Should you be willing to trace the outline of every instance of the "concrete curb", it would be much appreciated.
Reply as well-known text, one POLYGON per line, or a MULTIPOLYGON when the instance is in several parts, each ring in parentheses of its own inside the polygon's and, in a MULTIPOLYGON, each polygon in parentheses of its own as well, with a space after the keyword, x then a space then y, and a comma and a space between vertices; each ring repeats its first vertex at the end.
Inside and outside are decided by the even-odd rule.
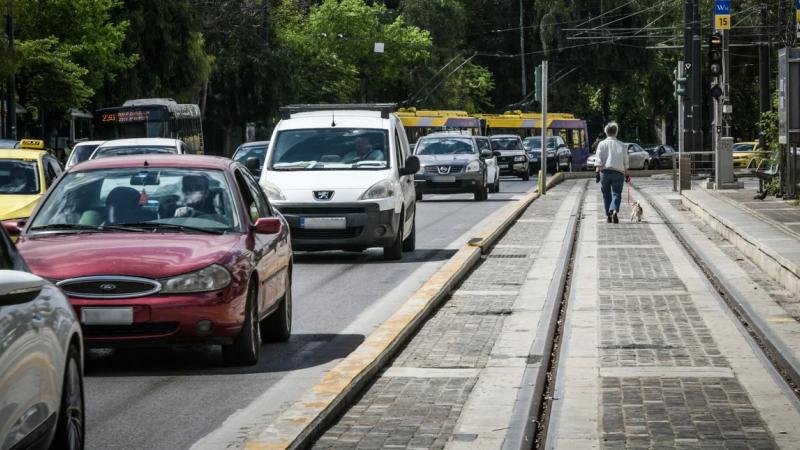
MULTIPOLYGON (((413 336, 421 325, 480 260, 482 253, 487 251, 510 227, 532 202, 539 197, 538 192, 531 192, 502 211, 492 226, 480 231, 452 257, 407 300, 397 311, 368 336, 364 342, 326 374, 319 383, 304 393, 300 399, 283 412, 255 438, 246 443, 247 450, 308 448, 337 418, 372 380, 375 376, 413 336)), ((547 180, 548 189, 560 183, 565 177, 557 174, 547 180)))
POLYGON ((762 243, 755 237, 749 234, 736 224, 724 218, 715 216, 713 212, 703 206, 698 199, 691 198, 692 194, 688 196, 684 193, 681 198, 682 204, 698 217, 707 225, 722 236, 748 257, 765 272, 791 292, 800 292, 800 266, 785 258, 769 246, 762 243))

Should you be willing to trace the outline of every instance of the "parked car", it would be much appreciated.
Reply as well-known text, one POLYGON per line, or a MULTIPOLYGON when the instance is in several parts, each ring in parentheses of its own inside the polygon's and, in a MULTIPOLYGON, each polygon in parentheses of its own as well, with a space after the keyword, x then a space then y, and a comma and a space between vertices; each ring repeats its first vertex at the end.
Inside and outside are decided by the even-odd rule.
POLYGON ((291 250, 288 227, 282 216, 272 208, 261 189, 244 166, 227 158, 191 155, 180 157, 150 154, 92 160, 73 167, 52 187, 22 231, 17 247, 35 274, 54 281, 68 295, 81 320, 87 346, 102 347, 195 344, 221 344, 225 360, 233 364, 252 365, 258 361, 260 340, 287 341, 291 332, 291 250))
POLYGON ((4 229, 0 229, 0 338, 0 445, 2 449, 58 448, 83 448, 85 432, 85 409, 83 385, 83 353, 81 329, 74 311, 65 295, 51 283, 32 273, 10 240, 4 229))
POLYGON ((416 196, 413 176, 420 169, 419 158, 410 154, 406 133, 400 120, 393 112, 393 105, 298 105, 282 108, 282 119, 277 125, 271 140, 260 182, 272 202, 285 216, 290 226, 295 250, 338 250, 361 251, 370 247, 382 247, 385 260, 400 260, 403 253, 415 250, 416 196))
POLYGON ((46 151, 42 150, 14 149, 0 149, 0 221, 17 223, 16 222, 28 218, 37 204, 51 185, 62 173, 62 169, 58 161, 46 151))
POLYGON ((745 142, 738 142, 733 145, 733 161, 734 167, 741 168, 749 167, 752 163, 756 167, 762 160, 770 158, 769 152, 761 148, 757 141, 749 141, 745 142))
POLYGON ((422 138, 418 141, 415 154, 420 160, 421 169, 415 176, 415 186, 418 201, 427 193, 473 193, 475 200, 482 201, 488 199, 488 192, 494 192, 495 187, 499 187, 499 175, 495 157, 485 138, 442 132, 444 133, 433 133, 422 138), (483 149, 479 148, 479 140, 483 142, 483 149))
POLYGON ((191 153, 186 143, 178 139, 160 138, 132 138, 106 141, 95 149, 89 159, 95 159, 119 156, 123 156, 149 154, 178 154, 182 155, 191 153))
POLYGON ((67 161, 64 167, 67 169, 79 163, 89 160, 96 148, 106 141, 83 141, 74 145, 67 161))
POLYGON ((500 153, 497 157, 497 161, 501 175, 511 175, 519 177, 526 181, 530 179, 530 175, 529 158, 523 147, 522 140, 518 135, 509 134, 507 135, 494 135, 489 137, 493 151, 499 151, 500 153))
POLYGON ((629 163, 629 168, 633 170, 642 170, 646 169, 646 165, 649 158, 650 154, 642 148, 639 144, 635 143, 625 143, 627 153, 628 151, 629 163))
MULTIPOLYGON (((573 163, 572 154, 566 143, 561 136, 548 136, 547 141, 547 172, 552 173, 559 171, 571 171, 573 163)), ((541 168, 541 143, 542 141, 541 136, 534 136, 523 139, 523 145, 531 161, 531 174, 538 172, 541 168)))
POLYGON ((673 167, 673 157, 678 157, 672 146, 666 145, 649 145, 644 147, 644 149, 649 155, 644 167, 651 170, 670 169, 673 167))
POLYGON ((232 159, 242 164, 250 170, 251 174, 258 180, 266 157, 266 153, 269 145, 269 141, 256 141, 241 144, 234 153, 232 159))
POLYGON ((0 139, 0 148, 5 149, 9 149, 18 148, 19 144, 19 141, 10 139, 0 139))

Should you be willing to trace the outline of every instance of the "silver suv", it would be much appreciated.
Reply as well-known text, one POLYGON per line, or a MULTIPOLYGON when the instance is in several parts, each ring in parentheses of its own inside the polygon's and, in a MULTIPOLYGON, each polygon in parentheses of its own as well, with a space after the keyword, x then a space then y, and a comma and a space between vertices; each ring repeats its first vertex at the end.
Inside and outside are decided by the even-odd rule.
POLYGON ((84 415, 82 337, 78 320, 66 297, 57 287, 30 272, 5 231, 0 227, 0 412, 0 448, 46 448, 52 445, 59 448, 83 448, 85 432, 84 415))

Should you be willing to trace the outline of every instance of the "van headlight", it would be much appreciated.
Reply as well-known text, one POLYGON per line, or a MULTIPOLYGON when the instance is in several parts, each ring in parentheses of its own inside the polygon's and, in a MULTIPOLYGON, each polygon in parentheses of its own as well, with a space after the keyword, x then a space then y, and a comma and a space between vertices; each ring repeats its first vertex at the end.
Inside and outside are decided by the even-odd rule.
POLYGON ((526 161, 526 157, 523 155, 517 155, 519 156, 515 156, 514 161, 517 162, 522 162, 526 161))
POLYGON ((270 201, 274 201, 276 200, 281 201, 286 199, 280 188, 274 184, 267 181, 261 183, 262 188, 266 194, 270 201))
POLYGON ((481 169, 479 161, 475 160, 474 160, 467 164, 467 165, 465 169, 465 172, 477 172, 481 169))
POLYGON ((194 272, 189 273, 161 280, 162 288, 161 293, 167 294, 190 293, 204 292, 220 290, 225 288, 231 283, 231 276, 228 270, 217 264, 212 265, 194 272))
POLYGON ((359 200, 368 200, 388 198, 394 196, 394 187, 390 180, 382 180, 372 186, 363 193, 359 198, 359 200))

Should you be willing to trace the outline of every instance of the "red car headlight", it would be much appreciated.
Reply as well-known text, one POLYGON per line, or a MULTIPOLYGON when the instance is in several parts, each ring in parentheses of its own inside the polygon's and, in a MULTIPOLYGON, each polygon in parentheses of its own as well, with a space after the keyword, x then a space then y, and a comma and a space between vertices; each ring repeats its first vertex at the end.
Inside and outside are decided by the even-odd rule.
POLYGON ((180 293, 192 293, 214 291, 226 288, 230 283, 232 278, 230 272, 220 265, 214 264, 197 271, 165 279, 160 280, 162 287, 161 293, 169 294, 180 293))

